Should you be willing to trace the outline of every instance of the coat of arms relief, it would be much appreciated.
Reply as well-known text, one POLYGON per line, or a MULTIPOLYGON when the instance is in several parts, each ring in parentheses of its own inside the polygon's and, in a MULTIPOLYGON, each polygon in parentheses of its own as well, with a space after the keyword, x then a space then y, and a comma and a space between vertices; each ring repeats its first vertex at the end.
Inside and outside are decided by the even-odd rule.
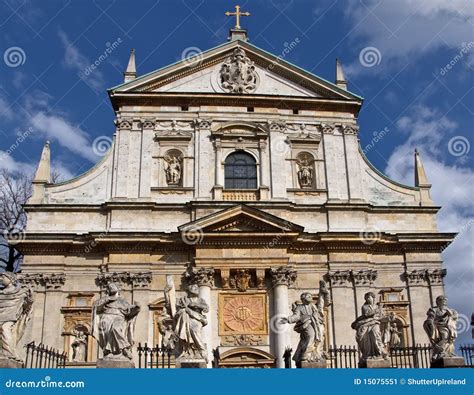
POLYGON ((258 76, 254 64, 246 55, 245 50, 238 48, 233 51, 232 56, 228 57, 221 66, 219 79, 220 85, 224 91, 231 93, 251 93, 256 90, 258 83, 258 76))

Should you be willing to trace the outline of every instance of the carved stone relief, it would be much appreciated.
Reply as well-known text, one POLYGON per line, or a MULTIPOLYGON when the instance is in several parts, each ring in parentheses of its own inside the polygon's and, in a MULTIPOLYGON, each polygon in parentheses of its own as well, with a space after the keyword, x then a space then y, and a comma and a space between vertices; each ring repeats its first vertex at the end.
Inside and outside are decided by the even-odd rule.
POLYGON ((223 90, 230 93, 251 93, 256 90, 258 83, 258 76, 256 72, 254 63, 247 57, 245 51, 238 47, 229 58, 227 58, 221 67, 220 71, 219 82, 223 90))

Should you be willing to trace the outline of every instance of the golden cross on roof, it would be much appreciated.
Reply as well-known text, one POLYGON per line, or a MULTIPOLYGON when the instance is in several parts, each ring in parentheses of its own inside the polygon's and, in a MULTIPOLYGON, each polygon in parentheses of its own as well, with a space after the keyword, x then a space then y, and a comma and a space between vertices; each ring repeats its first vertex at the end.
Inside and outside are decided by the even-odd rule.
POLYGON ((227 16, 235 16, 236 18, 236 22, 235 29, 241 29, 240 22, 240 16, 248 16, 252 15, 248 12, 240 12, 240 7, 241 6, 237 5, 235 7, 235 12, 230 12, 228 11, 224 14, 227 16))

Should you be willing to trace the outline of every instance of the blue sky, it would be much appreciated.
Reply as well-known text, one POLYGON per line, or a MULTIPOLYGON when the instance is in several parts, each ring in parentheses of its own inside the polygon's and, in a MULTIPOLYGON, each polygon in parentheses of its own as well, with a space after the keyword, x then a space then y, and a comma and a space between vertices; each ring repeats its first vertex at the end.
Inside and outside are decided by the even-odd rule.
MULTIPOLYGON (((359 118, 361 143, 374 166, 398 181, 413 185, 413 149, 419 147, 430 182, 435 203, 444 206, 439 215, 440 230, 461 232, 454 242, 444 253, 448 273, 446 290, 451 303, 467 317, 474 309, 472 231, 474 212, 472 203, 473 165, 472 131, 474 108, 473 72, 474 64, 474 2, 467 0, 413 0, 383 1, 377 0, 343 1, 268 0, 240 2, 242 9, 253 14, 241 20, 253 44, 279 56, 293 42, 298 41, 286 55, 285 59, 330 81, 334 80, 336 58, 341 59, 349 81, 349 89, 366 99, 359 118)), ((131 47, 136 49, 138 74, 143 74, 181 59, 186 50, 205 50, 224 42, 234 21, 223 14, 236 4, 232 1, 165 0, 159 1, 38 1, 0 0, 0 166, 12 172, 33 171, 45 140, 51 140, 53 165, 66 179, 87 170, 99 159, 90 148, 92 143, 98 136, 112 136, 114 115, 105 90, 121 83, 131 47), (99 60, 107 48, 113 48, 104 61, 99 60), (88 67, 96 61, 100 62, 95 70, 88 72, 88 67)), ((469 331, 463 331, 461 339, 468 340, 469 331)))

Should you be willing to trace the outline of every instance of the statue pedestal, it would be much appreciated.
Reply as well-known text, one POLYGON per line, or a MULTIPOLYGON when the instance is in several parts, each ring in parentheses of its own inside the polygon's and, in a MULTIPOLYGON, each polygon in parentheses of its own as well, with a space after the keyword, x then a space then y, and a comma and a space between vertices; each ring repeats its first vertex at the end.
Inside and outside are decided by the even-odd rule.
POLYGON ((389 359, 367 359, 367 360, 359 362, 359 368, 391 368, 391 364, 389 359))
POLYGON ((205 360, 201 359, 176 359, 175 364, 176 368, 207 368, 207 364, 205 360))
POLYGON ((134 362, 125 358, 121 359, 121 358, 114 359, 112 358, 101 358, 103 359, 98 359, 96 365, 97 368, 135 368, 134 362))
POLYGON ((431 366, 431 368, 453 368, 464 367, 465 363, 464 358, 456 356, 452 357, 446 357, 438 359, 439 360, 432 361, 431 366))
POLYGON ((11 359, 4 358, 0 358, 0 368, 21 368, 23 367, 23 363, 22 362, 11 359))
POLYGON ((323 360, 315 361, 303 361, 298 365, 301 365, 297 367, 304 368, 327 368, 327 363, 325 359, 321 359, 323 360))

